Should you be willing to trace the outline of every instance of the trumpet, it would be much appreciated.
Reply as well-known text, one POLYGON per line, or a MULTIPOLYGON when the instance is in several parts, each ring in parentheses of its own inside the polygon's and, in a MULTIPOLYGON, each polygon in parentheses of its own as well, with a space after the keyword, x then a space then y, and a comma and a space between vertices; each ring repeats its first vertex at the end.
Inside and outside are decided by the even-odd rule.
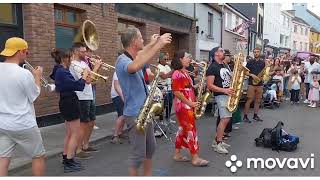
MULTIPOLYGON (((106 82, 108 79, 108 77, 106 76, 104 76, 89 70, 90 77, 91 77, 93 81, 98 81, 96 80, 102 79, 106 82)), ((72 63, 71 62, 70 68, 71 66, 74 70, 75 71, 81 74, 84 72, 85 68, 82 67, 76 64, 72 63)))
MULTIPOLYGON (((48 82, 45 78, 41 77, 40 82, 41 86, 45 88, 48 92, 53 92, 55 89, 55 85, 53 84, 48 83, 48 82)), ((36 70, 35 69, 29 62, 25 60, 23 66, 21 66, 25 69, 27 69, 32 72, 32 71, 36 70)))
MULTIPOLYGON (((88 57, 90 56, 86 56, 86 58, 88 58, 91 64, 95 65, 97 62, 97 61, 101 59, 100 57, 96 55, 91 55, 93 56, 88 57)), ((102 69, 106 71, 110 71, 111 69, 115 69, 115 67, 103 62, 101 66, 101 70, 102 69)))

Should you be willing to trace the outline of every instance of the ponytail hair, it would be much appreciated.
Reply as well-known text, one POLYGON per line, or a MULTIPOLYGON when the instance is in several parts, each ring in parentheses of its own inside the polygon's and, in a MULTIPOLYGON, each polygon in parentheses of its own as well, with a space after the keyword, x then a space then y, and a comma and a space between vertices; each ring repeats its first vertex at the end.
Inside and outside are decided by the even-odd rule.
POLYGON ((55 49, 54 47, 51 51, 51 57, 54 58, 54 59, 57 64, 61 64, 63 59, 68 58, 72 57, 71 56, 71 54, 69 50, 55 49))

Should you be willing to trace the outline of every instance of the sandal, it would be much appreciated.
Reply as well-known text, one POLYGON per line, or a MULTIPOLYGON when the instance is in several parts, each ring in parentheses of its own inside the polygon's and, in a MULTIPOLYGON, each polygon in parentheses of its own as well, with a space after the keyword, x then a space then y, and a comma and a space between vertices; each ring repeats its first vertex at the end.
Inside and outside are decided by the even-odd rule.
POLYGON ((185 156, 179 156, 178 158, 176 157, 172 158, 176 161, 179 162, 188 162, 191 160, 185 156))
POLYGON ((193 162, 192 161, 192 165, 198 167, 203 167, 208 166, 209 162, 209 161, 203 159, 198 159, 195 163, 193 162))

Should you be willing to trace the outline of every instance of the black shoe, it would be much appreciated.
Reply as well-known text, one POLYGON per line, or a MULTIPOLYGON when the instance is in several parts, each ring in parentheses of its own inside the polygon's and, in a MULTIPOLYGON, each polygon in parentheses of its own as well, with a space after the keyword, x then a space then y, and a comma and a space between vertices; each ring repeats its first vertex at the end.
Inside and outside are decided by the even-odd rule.
POLYGON ((252 121, 247 118, 249 117, 245 116, 244 116, 243 120, 244 122, 251 123, 252 121))
POLYGON ((74 159, 70 159, 72 160, 67 161, 69 160, 65 160, 64 169, 64 173, 75 172, 79 171, 84 170, 84 168, 81 164, 80 162, 74 161, 74 159))
POLYGON ((254 116, 253 118, 254 120, 262 122, 263 120, 258 116, 254 116))

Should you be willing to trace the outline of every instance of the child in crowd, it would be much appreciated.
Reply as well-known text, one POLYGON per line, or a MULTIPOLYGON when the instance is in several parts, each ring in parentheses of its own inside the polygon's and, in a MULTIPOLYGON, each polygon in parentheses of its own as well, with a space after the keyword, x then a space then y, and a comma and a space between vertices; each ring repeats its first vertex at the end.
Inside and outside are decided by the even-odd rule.
POLYGON ((308 99, 310 102, 311 103, 307 106, 314 108, 316 107, 316 102, 319 101, 319 84, 317 75, 313 75, 313 82, 309 85, 311 86, 310 89, 308 97, 308 99))
POLYGON ((298 72, 298 70, 293 70, 293 72, 290 78, 291 88, 291 97, 290 101, 291 99, 291 104, 298 103, 299 103, 299 99, 300 89, 301 78, 298 72))
POLYGON ((281 69, 279 68, 278 67, 275 71, 276 74, 273 78, 273 79, 278 80, 279 80, 278 87, 278 96, 279 98, 278 97, 279 101, 283 102, 282 101, 283 92, 284 88, 283 75, 281 73, 281 69))

